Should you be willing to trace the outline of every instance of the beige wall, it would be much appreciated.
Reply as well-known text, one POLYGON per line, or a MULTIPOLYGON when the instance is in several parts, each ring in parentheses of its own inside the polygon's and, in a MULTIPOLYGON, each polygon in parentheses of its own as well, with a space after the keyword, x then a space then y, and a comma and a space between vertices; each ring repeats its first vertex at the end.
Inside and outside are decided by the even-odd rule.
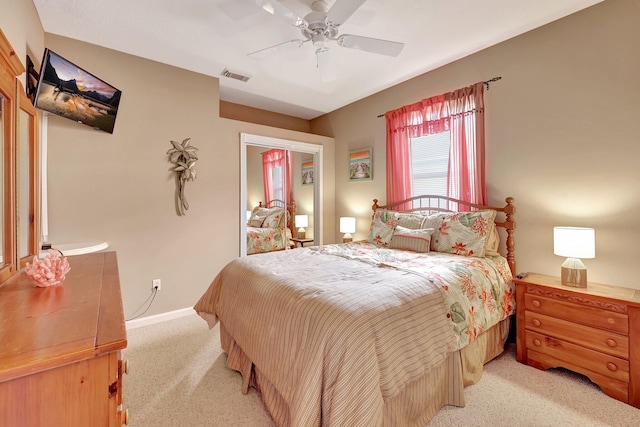
MULTIPOLYGON (((239 206, 240 132, 323 145, 325 184, 324 188, 325 240, 332 243, 334 223, 334 139, 284 129, 219 118, 218 79, 54 35, 44 33, 32 1, 15 1, 1 7, 0 26, 23 62, 28 52, 39 67, 45 46, 86 69, 121 90, 123 94, 113 135, 106 134, 52 115, 48 115, 49 240, 55 244, 105 241, 118 253, 125 317, 129 318, 144 308, 154 278, 162 279, 162 289, 145 316, 193 306, 218 271, 239 253, 239 221, 244 212, 239 206), (166 153, 172 140, 180 141, 188 136, 199 150, 198 179, 187 184, 186 193, 190 208, 186 216, 177 217, 174 200, 175 184, 166 153)), ((279 116, 269 116, 270 120, 285 120, 279 116)))
POLYGON ((264 197, 264 182, 262 168, 262 158, 261 153, 267 150, 265 147, 248 145, 246 154, 247 166, 247 209, 252 210, 260 201, 265 202, 264 197))
POLYGON ((371 198, 385 199, 385 123, 377 115, 410 103, 500 75, 502 80, 492 84, 486 95, 487 180, 490 203, 498 205, 508 196, 514 196, 517 208, 516 255, 518 271, 532 271, 558 275, 563 258, 553 255, 552 227, 556 225, 588 226, 596 228, 596 258, 585 262, 590 280, 640 289, 635 267, 640 251, 640 224, 635 215, 640 209, 639 185, 640 181, 640 56, 637 45, 640 38, 640 0, 610 0, 602 3, 352 104, 312 122, 312 132, 335 136, 336 140, 336 216, 358 215, 357 239, 365 238, 368 229, 371 198), (374 178, 372 182, 349 183, 346 175, 348 149, 374 146, 374 178))
MULTIPOLYGON (((640 93, 640 57, 634 42, 640 39, 640 2, 636 0, 611 0, 399 85, 311 122, 313 133, 336 136, 335 146, 331 138, 218 118, 218 80, 213 78, 75 41, 48 35, 46 45, 124 91, 113 136, 52 116, 49 123, 50 241, 67 242, 105 240, 118 252, 126 316, 132 316, 149 295, 152 278, 161 278, 164 287, 145 316, 191 306, 221 267, 239 252, 239 132, 324 144, 324 197, 325 243, 340 239, 335 218, 353 214, 359 218, 356 240, 367 236, 371 198, 385 199, 385 122, 375 116, 397 107, 499 75, 503 77, 486 94, 488 189, 491 204, 500 204, 506 195, 516 197, 518 228, 516 234, 518 270, 557 274, 562 259, 553 255, 551 234, 554 224, 596 227, 596 259, 586 261, 590 280, 639 288, 632 266, 637 259, 640 225, 633 215, 640 205, 638 194, 640 134, 638 97, 640 93), (186 192, 191 207, 185 217, 175 215, 174 185, 166 155, 170 139, 179 140, 188 136, 199 149, 198 180, 189 183, 186 192), (373 181, 349 183, 347 179, 347 152, 351 149, 373 146, 373 181)), ((29 49, 39 62, 45 43, 39 20, 31 2, 11 2, 0 16, 0 25, 21 58, 29 49)))
MULTIPOLYGON (((26 56, 29 55, 37 67, 40 63, 44 52, 44 32, 38 15, 32 0, 10 0, 8 1, 3 1, 0 7, 0 27, 11 44, 22 64, 26 67, 26 56)), ((26 89, 26 73, 18 78, 26 89)))
MULTIPOLYGON (((244 210, 239 208, 240 166, 239 134, 243 132, 325 145, 330 181, 333 174, 333 139, 324 137, 218 118, 218 79, 54 35, 46 35, 47 47, 120 89, 123 93, 113 135, 102 133, 55 116, 49 116, 49 240, 53 242, 81 242, 105 240, 118 255, 126 317, 131 317, 143 304, 150 293, 152 278, 162 278, 162 289, 145 316, 192 306, 219 270, 239 253, 239 219, 244 210), (190 207, 186 216, 177 217, 174 200, 175 183, 166 154, 172 140, 181 141, 188 136, 198 149, 197 180, 187 183, 186 194, 190 207)), ((327 213, 333 218, 333 187, 329 184, 325 189, 327 213)))

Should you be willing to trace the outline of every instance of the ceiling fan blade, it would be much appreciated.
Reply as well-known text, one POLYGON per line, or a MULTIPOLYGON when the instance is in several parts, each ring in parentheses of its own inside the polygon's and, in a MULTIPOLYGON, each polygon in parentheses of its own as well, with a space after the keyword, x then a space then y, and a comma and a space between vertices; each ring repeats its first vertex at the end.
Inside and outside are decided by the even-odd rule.
POLYGON ((397 42, 354 35, 346 34, 339 37, 337 41, 340 46, 348 48, 357 49, 365 51, 394 57, 398 56, 404 47, 404 43, 397 42))
POLYGON ((366 0, 336 0, 336 1, 327 14, 327 22, 334 26, 338 26, 344 23, 366 0))
POLYGON ((306 25, 306 22, 289 9, 276 0, 248 0, 251 2, 262 8, 262 9, 271 14, 279 17, 287 22, 292 25, 298 27, 302 27, 306 25))
POLYGON ((317 67, 320 73, 321 81, 326 82, 334 81, 337 77, 335 66, 329 49, 324 47, 317 50, 316 49, 317 67))
POLYGON ((263 59, 286 52, 294 50, 298 48, 302 47, 305 41, 301 40, 291 40, 286 42, 263 49, 250 53, 246 56, 259 60, 263 59))

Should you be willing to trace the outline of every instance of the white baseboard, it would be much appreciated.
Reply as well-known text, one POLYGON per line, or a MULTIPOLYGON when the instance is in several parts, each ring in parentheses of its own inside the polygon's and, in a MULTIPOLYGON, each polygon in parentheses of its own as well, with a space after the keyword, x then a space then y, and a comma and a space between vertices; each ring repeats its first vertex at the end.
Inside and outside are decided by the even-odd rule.
POLYGON ((126 321, 126 329, 129 330, 151 325, 187 316, 196 314, 195 310, 191 307, 186 308, 173 311, 140 318, 126 321))

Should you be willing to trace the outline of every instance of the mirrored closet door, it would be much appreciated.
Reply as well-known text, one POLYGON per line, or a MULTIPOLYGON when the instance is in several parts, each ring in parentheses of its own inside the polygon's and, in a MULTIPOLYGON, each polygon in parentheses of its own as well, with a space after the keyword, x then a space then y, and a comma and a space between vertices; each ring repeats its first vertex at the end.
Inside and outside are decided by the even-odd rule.
MULTIPOLYGON (((240 209, 241 215, 240 252, 241 256, 256 252, 252 247, 247 252, 247 224, 249 212, 261 203, 265 204, 271 199, 290 200, 298 218, 307 239, 307 244, 321 244, 322 219, 314 212, 322 212, 320 199, 322 188, 320 174, 322 158, 322 146, 318 145, 247 134, 241 134, 241 194, 240 209), (307 180, 303 181, 304 170, 307 172, 307 180), (279 157, 287 160, 278 163, 279 157), (303 224, 299 220, 306 220, 303 224)), ((299 227, 292 226, 291 237, 298 239, 297 231, 299 227)), ((293 245, 301 245, 294 240, 293 245)))

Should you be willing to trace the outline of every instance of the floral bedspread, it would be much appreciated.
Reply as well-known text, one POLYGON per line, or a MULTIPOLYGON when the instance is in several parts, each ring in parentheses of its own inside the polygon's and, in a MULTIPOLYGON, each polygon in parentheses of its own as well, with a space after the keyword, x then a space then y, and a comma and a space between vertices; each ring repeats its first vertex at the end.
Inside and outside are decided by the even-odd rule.
POLYGON ((480 334, 515 312, 515 293, 512 281, 512 275, 506 259, 500 256, 472 257, 435 252, 421 253, 384 248, 365 242, 355 242, 343 244, 323 246, 308 248, 320 252, 411 272, 426 278, 443 291, 455 333, 457 349, 463 348, 480 334))
POLYGON ((247 227, 247 254, 253 254, 269 252, 273 251, 284 250, 288 240, 285 236, 285 230, 289 235, 290 233, 289 229, 284 227, 278 228, 266 228, 247 227))

